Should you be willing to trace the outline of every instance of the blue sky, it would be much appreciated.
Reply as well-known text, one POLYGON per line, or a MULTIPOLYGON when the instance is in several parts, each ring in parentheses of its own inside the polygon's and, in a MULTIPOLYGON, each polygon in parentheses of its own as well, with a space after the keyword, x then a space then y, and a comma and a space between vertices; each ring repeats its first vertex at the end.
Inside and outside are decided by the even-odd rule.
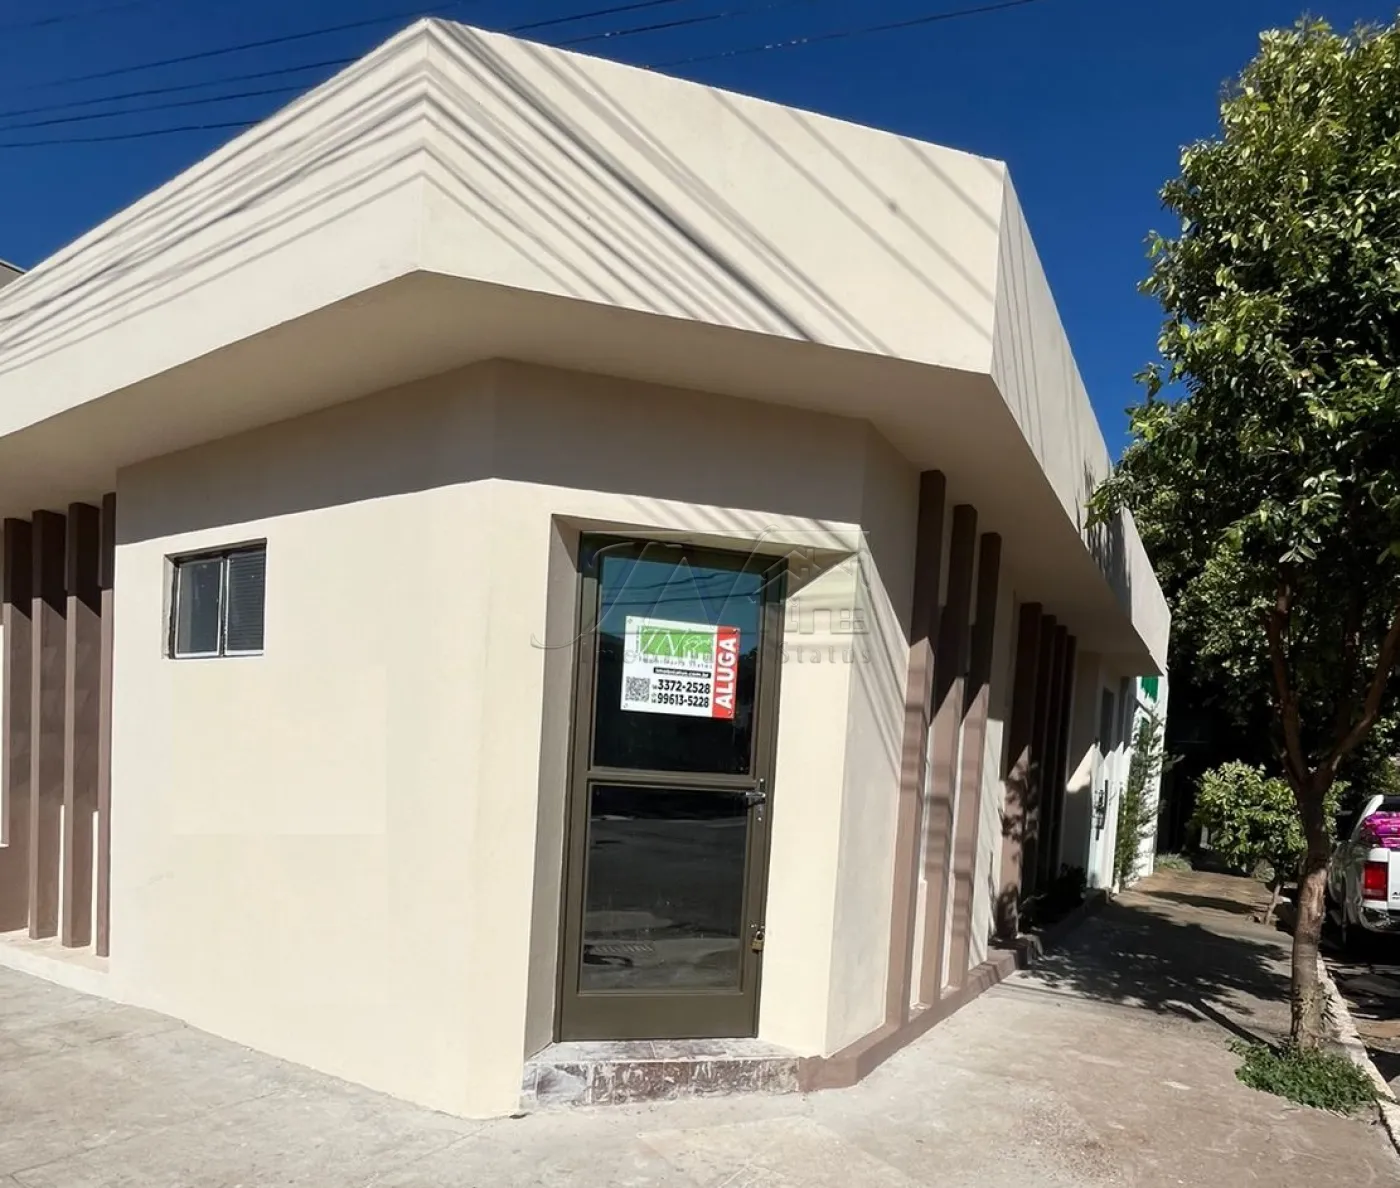
MULTIPOLYGON (((1219 86, 1251 57, 1261 28, 1291 24, 1303 11, 1297 0, 1033 0, 1017 6, 899 31, 682 65, 673 73, 1008 161, 1080 365, 1112 450, 1125 442, 1124 408, 1136 395, 1131 376, 1152 356, 1159 312, 1134 289, 1145 270, 1143 240, 1149 229, 1163 224, 1156 190, 1174 170, 1180 145, 1214 131, 1219 86)), ((409 21, 413 0, 0 0, 0 257, 28 267, 211 150, 234 132, 215 129, 96 143, 75 138, 257 118, 288 102, 292 94, 258 95, 221 103, 63 123, 42 122, 209 95, 286 86, 309 87, 335 71, 330 66, 191 92, 58 110, 54 104, 357 56, 409 21), (388 15, 394 18, 326 35, 82 82, 60 80, 388 15), (13 147, 39 139, 66 143, 13 147)), ((997 0, 668 0, 654 8, 558 25, 529 34, 550 41, 718 13, 723 19, 609 39, 578 48, 636 63, 651 64, 992 3, 997 0)), ((442 0, 442 15, 496 29, 608 8, 629 0, 442 0)), ((1307 10, 1342 26, 1392 18, 1396 0, 1313 3, 1307 10)))

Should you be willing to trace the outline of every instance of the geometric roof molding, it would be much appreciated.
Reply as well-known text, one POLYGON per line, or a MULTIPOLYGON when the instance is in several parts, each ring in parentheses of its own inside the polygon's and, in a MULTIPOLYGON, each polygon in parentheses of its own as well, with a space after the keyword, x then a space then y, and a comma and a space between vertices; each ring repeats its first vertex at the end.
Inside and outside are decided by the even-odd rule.
POLYGON ((1168 612, 1130 518, 1088 535, 1083 500, 1111 464, 1004 164, 619 64, 431 19, 420 22, 61 251, 0 292, 0 515, 101 495, 124 465, 482 359, 508 357, 867 418, 913 463, 947 473, 952 497, 977 504, 983 528, 1003 534, 1009 564, 1087 646, 1163 667, 1168 612))

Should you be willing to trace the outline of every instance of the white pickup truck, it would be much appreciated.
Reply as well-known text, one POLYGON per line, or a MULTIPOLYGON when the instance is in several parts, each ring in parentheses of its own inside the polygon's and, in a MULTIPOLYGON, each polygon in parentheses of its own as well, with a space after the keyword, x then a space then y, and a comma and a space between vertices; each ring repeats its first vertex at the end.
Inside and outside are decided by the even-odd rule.
POLYGON ((1327 894, 1329 916, 1340 928, 1343 948, 1353 948, 1377 934, 1400 932, 1400 797, 1375 795, 1339 823, 1338 840, 1328 869, 1327 894))

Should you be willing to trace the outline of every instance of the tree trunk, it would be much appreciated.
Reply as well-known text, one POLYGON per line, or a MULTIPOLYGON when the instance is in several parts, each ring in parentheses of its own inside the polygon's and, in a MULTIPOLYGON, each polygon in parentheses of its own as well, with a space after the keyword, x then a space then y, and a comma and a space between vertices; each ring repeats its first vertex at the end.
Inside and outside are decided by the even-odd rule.
POLYGON ((1300 872, 1292 954, 1291 1006, 1291 1039, 1299 1048, 1312 1049, 1320 1047, 1325 1040, 1324 997, 1318 974, 1318 958, 1324 911, 1324 892, 1330 848, 1323 807, 1331 778, 1315 772, 1302 790, 1295 788, 1302 816, 1307 848, 1300 872))
POLYGON ((1260 918, 1262 924, 1267 925, 1271 922, 1279 899, 1283 881, 1278 869, 1274 866, 1274 872, 1269 882, 1270 894, 1270 899, 1260 918))

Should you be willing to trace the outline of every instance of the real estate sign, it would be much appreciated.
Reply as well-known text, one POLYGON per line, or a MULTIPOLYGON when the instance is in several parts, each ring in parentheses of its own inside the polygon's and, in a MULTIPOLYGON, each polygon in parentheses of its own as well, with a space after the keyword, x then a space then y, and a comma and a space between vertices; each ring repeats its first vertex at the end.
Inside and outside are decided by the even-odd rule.
POLYGON ((620 707, 631 711, 726 719, 734 718, 741 631, 736 627, 627 615, 625 626, 625 649, 620 707))

